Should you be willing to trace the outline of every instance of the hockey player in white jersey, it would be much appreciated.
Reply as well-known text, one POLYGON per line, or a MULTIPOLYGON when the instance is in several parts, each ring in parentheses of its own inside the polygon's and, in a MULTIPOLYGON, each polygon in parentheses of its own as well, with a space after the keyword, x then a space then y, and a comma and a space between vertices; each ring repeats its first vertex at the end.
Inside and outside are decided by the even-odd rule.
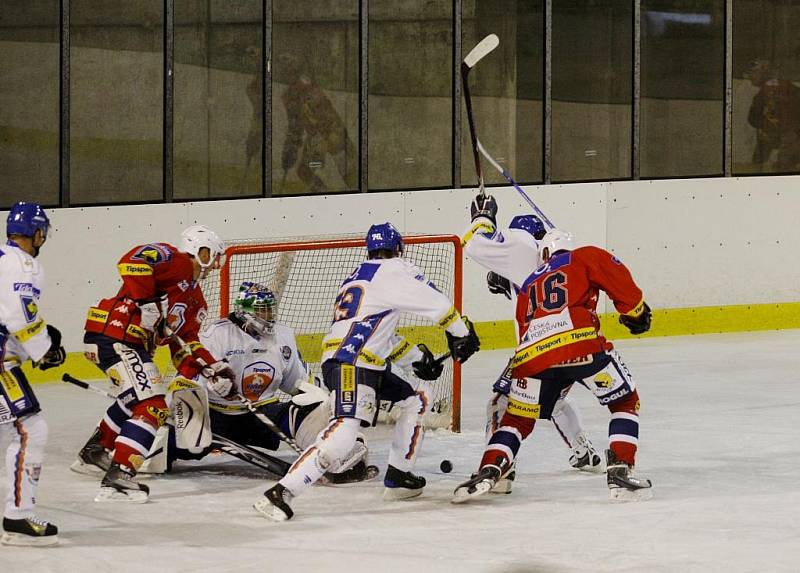
POLYGON ((6 455, 6 465, 8 484, 3 522, 2 544, 11 545, 52 545, 58 542, 56 526, 35 516, 34 508, 48 430, 37 399, 20 365, 30 358, 35 366, 43 370, 61 365, 66 357, 59 331, 40 316, 38 306, 44 282, 44 272, 36 258, 47 237, 50 225, 48 217, 39 204, 18 202, 11 208, 7 220, 7 243, 0 248, 0 382, 0 442, 10 441, 6 455))
MULTIPOLYGON (((191 381, 179 378, 172 396, 172 411, 175 418, 175 436, 171 439, 168 454, 169 466, 174 459, 201 459, 214 448, 213 436, 222 437, 238 445, 253 446, 276 451, 280 445, 279 436, 247 408, 243 398, 274 422, 283 433, 295 440, 299 447, 304 448, 312 444, 329 421, 331 408, 328 392, 309 382, 309 372, 298 351, 294 333, 290 328, 277 322, 277 303, 271 289, 254 282, 245 281, 240 286, 234 309, 227 318, 215 321, 200 333, 200 342, 215 356, 224 357, 235 375, 230 398, 223 398, 208 385, 192 387, 191 381), (281 403, 277 394, 279 390, 294 397, 289 401, 281 403)), ((344 464, 329 470, 331 482, 358 481, 367 478, 366 447, 362 439, 354 447, 344 464)))
MULTIPOLYGON (((510 300, 517 296, 520 286, 540 264, 538 242, 546 233, 546 229, 540 218, 531 214, 513 216, 507 229, 500 229, 496 224, 497 204, 493 197, 488 194, 483 201, 476 200, 471 206, 472 223, 464 234, 463 243, 465 253, 479 264, 488 269, 487 284, 489 291, 494 294, 501 294, 510 300)), ((567 395, 562 395, 555 406, 552 415, 552 421, 560 435, 571 451, 569 462, 572 467, 585 471, 594 472, 603 472, 602 459, 583 428, 579 412, 567 395)), ((506 366, 494 385, 487 407, 486 441, 488 441, 495 431, 506 409, 511 381, 510 368, 506 366)), ((515 471, 512 466, 491 491, 495 493, 510 493, 515 471)))
POLYGON ((424 345, 413 346, 395 332, 402 311, 428 318, 445 328, 452 359, 462 363, 479 350, 479 340, 469 320, 462 318, 449 299, 427 280, 417 267, 401 257, 403 250, 402 236, 390 222, 371 226, 366 237, 368 260, 360 264, 342 284, 334 305, 332 326, 323 341, 322 370, 325 384, 335 394, 335 406, 330 422, 311 446, 304 451, 285 476, 254 505, 257 512, 274 521, 285 521, 293 516, 290 502, 320 478, 330 466, 343 458, 355 444, 360 427, 372 425, 376 416, 378 399, 390 400, 402 412, 396 423, 384 483, 384 500, 393 500, 421 495, 425 479, 411 473, 423 439, 422 416, 430 405, 430 391, 427 382, 407 381, 391 370, 409 365, 420 380, 435 380, 442 373, 442 365, 424 345))

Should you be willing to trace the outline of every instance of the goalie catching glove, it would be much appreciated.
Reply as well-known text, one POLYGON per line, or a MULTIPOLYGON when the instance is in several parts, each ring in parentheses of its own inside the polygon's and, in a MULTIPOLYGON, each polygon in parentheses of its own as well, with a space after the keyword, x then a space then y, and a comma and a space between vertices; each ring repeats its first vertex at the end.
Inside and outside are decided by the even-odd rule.
POLYGON ((491 294, 503 294, 507 299, 511 300, 511 285, 509 280, 491 271, 487 274, 487 285, 491 294))
POLYGON ((437 380, 443 371, 443 364, 435 359, 433 354, 424 343, 417 346, 422 353, 422 358, 416 361, 411 364, 415 375, 422 380, 429 381, 437 380))
POLYGON ((33 365, 41 370, 45 370, 59 366, 64 363, 66 356, 65 348, 61 344, 62 336, 58 329, 47 323, 46 328, 51 341, 51 346, 41 359, 33 365))
POLYGON ((480 349, 480 342, 473 325, 465 315, 462 318, 469 331, 468 334, 462 337, 457 337, 446 331, 447 339, 452 358, 459 363, 464 363, 470 357, 480 349))
POLYGON ((202 373, 208 378, 208 387, 218 395, 225 399, 229 399, 235 396, 236 392, 236 387, 234 383, 236 376, 229 364, 225 360, 220 360, 206 367, 202 373))
POLYGON ((619 322, 623 325, 634 335, 639 335, 648 331, 651 326, 651 310, 647 303, 643 303, 643 311, 637 316, 633 316, 622 314, 619 318, 619 322))

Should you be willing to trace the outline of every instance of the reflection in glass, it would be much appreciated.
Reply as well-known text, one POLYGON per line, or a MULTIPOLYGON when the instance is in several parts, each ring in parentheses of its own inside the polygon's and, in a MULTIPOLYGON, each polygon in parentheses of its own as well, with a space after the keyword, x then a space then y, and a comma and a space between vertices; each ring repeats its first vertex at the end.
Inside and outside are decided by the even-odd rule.
POLYGON ((738 0, 734 3, 733 22, 733 170, 734 174, 755 173, 800 173, 800 34, 800 4, 789 0, 738 0))
POLYGON ((110 0, 70 0, 70 13, 70 194, 73 204, 158 201, 162 199, 163 153, 163 0, 133 0, 123 3, 110 0))
POLYGON ((407 0, 401 3, 390 0, 369 0, 369 158, 368 185, 370 190, 445 187, 452 186, 452 2, 448 0, 407 0))
POLYGON ((640 174, 642 178, 717 175, 723 174, 724 54, 724 0, 643 0, 641 28, 642 45, 641 66, 641 144, 640 174))
POLYGON ((50 205, 58 204, 59 196, 59 0, 50 0, 32 3, 28 0, 3 0, 0 16, 0 209, 8 207, 19 200, 34 201, 50 205))
POLYGON ((175 41, 173 193, 176 199, 216 197, 259 196, 262 192, 262 84, 262 0, 238 0, 234 2, 199 0, 175 0, 175 41))
POLYGON ((572 0, 553 2, 552 52, 552 180, 559 181, 597 180, 627 178, 631 175, 632 38, 632 3, 628 0, 572 0))
MULTIPOLYGON (((462 58, 488 33, 497 33, 501 44, 470 73, 470 88, 476 125, 481 141, 493 157, 507 169, 518 182, 542 182, 543 100, 543 57, 544 33, 543 2, 539 0, 506 0, 488 3, 466 0, 462 8, 462 58)), ((463 186, 477 185, 467 117, 462 97, 461 172, 463 186)), ((483 170, 486 183, 507 183, 500 173, 488 166, 483 170)))
POLYGON ((272 88, 273 96, 272 133, 273 195, 315 194, 358 190, 358 161, 359 123, 358 86, 359 50, 358 2, 354 0, 335 2, 323 11, 316 0, 279 0, 274 3, 272 88))

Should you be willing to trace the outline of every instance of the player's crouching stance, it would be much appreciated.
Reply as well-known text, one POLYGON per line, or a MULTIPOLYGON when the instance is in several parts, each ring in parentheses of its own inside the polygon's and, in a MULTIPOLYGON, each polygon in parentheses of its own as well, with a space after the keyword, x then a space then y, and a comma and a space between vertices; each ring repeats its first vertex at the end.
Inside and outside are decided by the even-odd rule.
POLYGON ((117 268, 124 283, 115 297, 101 300, 97 306, 89 309, 85 330, 86 356, 100 368, 120 390, 116 401, 109 407, 94 433, 80 451, 72 469, 80 473, 104 473, 95 502, 117 501, 142 504, 149 498, 149 487, 135 481, 134 477, 152 445, 158 429, 167 421, 168 411, 161 376, 151 357, 154 344, 169 344, 173 360, 180 375, 191 378, 204 368, 214 370, 215 383, 230 390, 232 374, 225 361, 218 361, 198 342, 198 333, 208 310, 199 282, 220 265, 225 246, 215 232, 197 224, 182 231, 180 249, 166 243, 153 243, 135 247, 121 258, 117 268), (188 343, 189 349, 179 342, 173 334, 188 343))
POLYGON ((485 449, 478 473, 455 489, 453 501, 457 503, 488 492, 512 465, 522 442, 533 430, 537 418, 550 419, 558 397, 576 381, 591 389, 601 404, 607 406, 611 413, 607 459, 607 481, 611 498, 617 500, 642 500, 651 497, 651 482, 633 474, 639 428, 638 419, 639 399, 635 384, 627 368, 600 331, 595 312, 599 290, 605 291, 621 315, 620 320, 633 334, 641 334, 650 329, 650 310, 626 267, 608 252, 596 247, 573 248, 571 234, 551 229, 540 243, 542 265, 522 286, 517 308, 520 331, 524 333, 513 357, 508 407, 485 449))
MULTIPOLYGON (((237 446, 255 447, 274 451, 280 447, 279 437, 253 413, 248 410, 242 397, 275 423, 284 434, 294 439, 300 448, 308 447, 329 421, 331 408, 328 392, 308 382, 309 372, 298 351, 294 333, 285 325, 276 322, 277 302, 271 290, 257 283, 246 281, 240 287, 234 310, 228 317, 214 322, 200 333, 200 342, 215 356, 225 356, 234 374, 232 395, 228 400, 213 391, 206 393, 207 378, 203 386, 178 378, 177 388, 172 393, 171 407, 175 422, 167 447, 165 469, 176 459, 201 459, 218 446, 232 446, 219 439, 228 440, 237 446), (280 402, 276 393, 278 389, 293 396, 292 401, 280 402)), ((363 441, 359 441, 341 466, 329 469, 329 480, 335 483, 358 481, 368 478, 366 461, 367 448, 363 441)), ((273 465, 268 469, 281 477, 285 474, 287 463, 282 469, 273 465)), ((152 450, 164 449, 161 444, 156 443, 152 450)), ((275 464, 268 458, 265 463, 275 464)))
POLYGON ((253 506, 257 511, 272 521, 283 521, 292 517, 291 500, 320 478, 328 468, 346 456, 356 442, 360 427, 372 425, 376 416, 378 399, 388 400, 403 411, 395 426, 384 483, 384 499, 391 500, 420 496, 425 485, 425 479, 411 473, 423 439, 422 416, 428 407, 430 394, 426 383, 407 381, 388 370, 388 359, 399 366, 410 365, 419 379, 434 380, 442 373, 442 366, 424 346, 412 346, 395 332, 402 311, 406 311, 434 320, 446 329, 448 342, 453 359, 463 363, 479 349, 479 341, 470 323, 462 318, 449 300, 430 283, 414 265, 402 258, 403 244, 401 234, 389 223, 370 227, 366 238, 368 257, 341 285, 334 307, 333 324, 323 343, 322 369, 325 384, 335 395, 335 408, 329 424, 291 467, 286 475, 253 506))
POLYGON ((7 545, 36 546, 58 544, 57 527, 35 516, 34 509, 48 429, 36 397, 20 365, 29 358, 42 370, 62 365, 66 357, 59 331, 41 318, 37 309, 44 280, 44 271, 35 258, 46 240, 50 224, 45 212, 38 204, 19 202, 11 208, 7 221, 7 243, 0 248, 0 441, 10 440, 6 455, 8 487, 4 513, 2 543, 7 545))

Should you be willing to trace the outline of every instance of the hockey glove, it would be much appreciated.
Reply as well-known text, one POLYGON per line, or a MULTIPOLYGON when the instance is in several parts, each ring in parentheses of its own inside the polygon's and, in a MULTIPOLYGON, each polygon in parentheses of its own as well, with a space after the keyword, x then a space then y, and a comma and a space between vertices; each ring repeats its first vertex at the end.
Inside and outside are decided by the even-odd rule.
POLYGON ((208 378, 208 385, 211 390, 223 398, 228 399, 233 398, 237 390, 234 381, 236 376, 234 372, 226 361, 222 360, 209 365, 204 373, 208 378))
POLYGON ((498 210, 498 206, 493 196, 489 195, 479 195, 476 196, 471 205, 471 217, 473 221, 479 217, 484 217, 489 219, 494 224, 496 224, 496 215, 498 210))
POLYGON ((50 324, 46 324, 46 329, 51 341, 50 347, 41 359, 33 364, 41 370, 45 370, 59 366, 64 363, 66 356, 65 348, 61 344, 62 336, 59 330, 50 324))
POLYGON ((511 300, 511 285, 509 280, 491 271, 487 274, 487 285, 491 294, 503 294, 507 299, 511 300))
POLYGON ((480 349, 480 342, 473 325, 465 315, 463 320, 469 331, 467 335, 460 337, 453 336, 450 332, 446 332, 447 339, 452 358, 459 363, 464 363, 471 356, 480 349))
POLYGON ((411 364, 415 375, 422 380, 429 381, 437 380, 443 371, 443 364, 435 359, 432 353, 425 344, 419 344, 418 347, 423 356, 420 360, 416 361, 411 364))
POLYGON ((648 331, 651 326, 651 309, 645 302, 642 313, 638 317, 633 317, 626 315, 620 315, 619 322, 623 325, 634 335, 639 335, 648 331))

